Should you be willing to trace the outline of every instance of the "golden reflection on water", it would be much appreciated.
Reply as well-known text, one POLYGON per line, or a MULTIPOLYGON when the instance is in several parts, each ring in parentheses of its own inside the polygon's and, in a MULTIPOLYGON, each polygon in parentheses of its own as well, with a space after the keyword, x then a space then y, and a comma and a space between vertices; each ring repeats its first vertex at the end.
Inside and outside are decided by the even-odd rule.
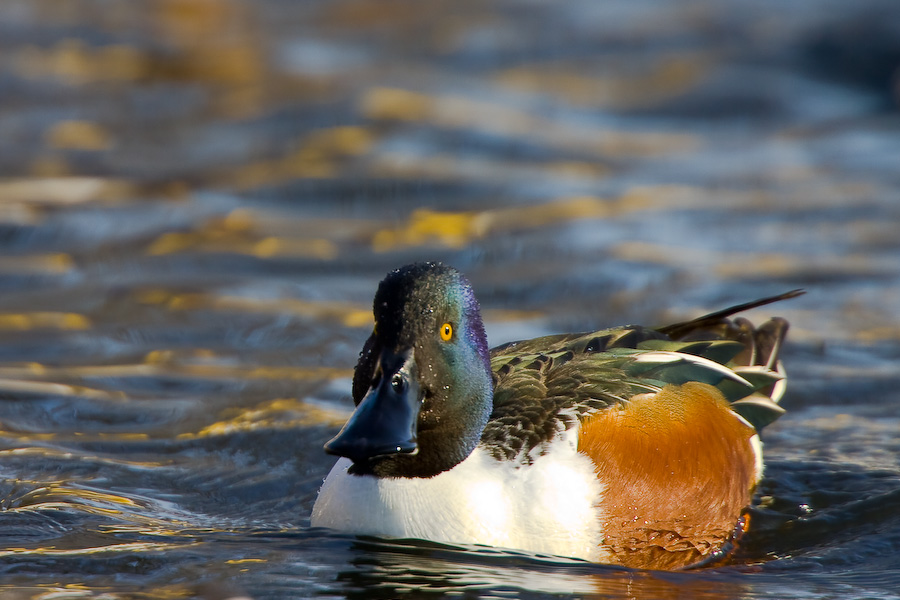
MULTIPOLYGON (((53 396, 69 396, 105 400, 123 400, 127 397, 123 392, 98 389, 82 385, 73 385, 56 382, 55 379, 82 376, 87 372, 83 369, 59 368, 38 363, 29 363, 21 366, 12 365, 0 367, 0 390, 13 393, 17 392, 29 394, 53 396)), ((137 371, 146 373, 146 368, 137 371)), ((102 371, 109 374, 109 368, 102 371)), ((95 367, 102 370, 104 367, 95 367)), ((87 368, 88 374, 91 368, 87 368)))
POLYGON ((277 158, 253 162, 240 167, 229 177, 232 184, 239 189, 250 189, 264 185, 270 185, 290 180, 306 178, 328 178, 338 176, 343 162, 353 157, 367 153, 375 142, 375 133, 365 128, 356 126, 341 126, 335 128, 313 131, 299 141, 297 149, 290 153, 277 158))
POLYGON ((64 39, 52 47, 42 48, 35 46, 28 46, 18 49, 12 60, 19 75, 31 78, 57 78, 70 85, 81 85, 112 81, 134 81, 146 73, 148 67, 146 57, 134 47, 125 45, 112 45, 96 48, 89 47, 84 41, 77 39, 64 39))
POLYGON ((503 233, 514 230, 547 226, 563 221, 597 218, 610 213, 610 203, 598 198, 579 197, 541 205, 473 212, 440 212, 427 209, 416 209, 405 223, 396 228, 378 230, 372 240, 373 249, 378 252, 390 251, 398 247, 437 244, 452 248, 460 248, 489 234, 503 233))
POLYGON ((64 396, 76 396, 90 398, 109 399, 126 398, 121 392, 113 392, 77 385, 15 379, 29 375, 50 379, 110 377, 177 375, 201 379, 261 379, 324 380, 342 378, 352 375, 352 369, 336 367, 266 366, 238 366, 206 363, 212 355, 207 351, 201 349, 180 353, 164 350, 155 350, 148 353, 145 363, 134 364, 73 366, 61 367, 46 365, 0 367, 0 387, 14 391, 34 392, 64 396), (191 363, 192 357, 199 362, 191 363))
MULTIPOLYGON (((59 549, 53 546, 47 547, 25 548, 10 548, 0 549, 0 557, 37 555, 42 556, 55 557, 76 556, 132 552, 136 553, 159 552, 183 548, 187 545, 181 543, 175 544, 160 542, 125 542, 93 547, 59 549)), ((189 545, 196 545, 201 543, 197 542, 189 545)))
POLYGON ((423 123, 450 129, 467 129, 524 139, 532 138, 539 134, 542 144, 559 150, 584 151, 602 156, 649 156, 689 151, 700 146, 701 140, 687 133, 645 132, 631 131, 627 133, 572 124, 546 118, 535 113, 522 110, 509 105, 473 99, 465 96, 435 95, 402 89, 377 87, 368 91, 360 102, 360 111, 365 117, 376 120, 392 120, 423 123))
MULTIPOLYGON (((164 305, 166 309, 174 311, 194 311, 199 310, 266 314, 270 315, 287 314, 317 319, 323 319, 340 323, 348 327, 367 327, 372 325, 372 312, 368 306, 358 305, 337 301, 317 301, 288 298, 267 299, 239 296, 231 296, 212 293, 181 293, 156 288, 139 291, 135 299, 142 304, 164 305)), ((158 356, 148 357, 148 362, 158 362, 158 356)))
POLYGON ((141 506, 131 499, 109 493, 81 488, 77 489, 66 487, 61 484, 51 484, 46 486, 35 489, 20 497, 16 498, 15 508, 20 509, 26 508, 32 510, 50 507, 64 507, 75 501, 85 506, 88 510, 106 514, 121 514, 123 506, 128 509, 136 509, 141 506))
POLYGON ((80 314, 43 311, 28 313, 0 313, 0 330, 17 330, 22 331, 34 329, 86 330, 92 326, 88 318, 80 314))
MULTIPOLYGON (((112 528, 172 537, 179 535, 182 530, 197 525, 190 521, 191 515, 182 511, 168 509, 175 508, 167 503, 138 497, 129 497, 86 487, 78 483, 69 481, 37 482, 19 480, 16 485, 31 488, 22 495, 15 495, 15 491, 1 501, 8 514, 23 513, 38 513, 52 519, 54 511, 73 511, 113 519, 112 528)), ((83 547, 72 549, 66 547, 63 551, 90 552, 115 551, 120 540, 110 538, 110 545, 83 547)), ((17 549, 21 552, 36 552, 47 551, 47 546, 34 549, 17 549)), ((47 457, 66 456, 48 449, 47 457)), ((61 551, 58 547, 51 546, 48 551, 61 551)), ((162 465, 148 465, 143 468, 158 468, 162 465)), ((98 457, 89 457, 93 460, 98 457)))
MULTIPOLYGON (((377 219, 343 223, 339 220, 318 220, 306 224, 286 218, 275 224, 276 216, 239 208, 222 219, 211 219, 196 231, 164 233, 148 246, 147 254, 153 256, 191 252, 244 254, 261 258, 286 258, 307 257, 325 261, 339 259, 349 230, 353 238, 368 237, 375 252, 387 252, 402 248, 435 246, 459 250, 490 235, 542 229, 559 223, 615 218, 629 213, 658 210, 673 202, 698 209, 714 207, 725 201, 732 210, 739 207, 753 209, 774 200, 755 193, 720 190, 713 195, 700 188, 664 185, 635 187, 617 198, 582 196, 564 197, 532 205, 457 212, 420 208, 413 210, 404 222, 390 225, 377 219), (284 235, 262 235, 269 229, 284 229, 284 235), (314 230, 330 237, 307 237, 314 230)), ((614 247, 615 254, 625 260, 682 267, 698 264, 697 259, 708 262, 722 278, 800 276, 812 268, 809 258, 792 254, 760 254, 749 259, 725 260, 727 253, 710 254, 707 250, 678 247, 678 251, 648 242, 622 242, 614 247)), ((862 273, 877 269, 888 271, 892 265, 877 266, 868 255, 817 257, 823 269, 862 273)), ((280 307, 290 312, 321 314, 316 306, 298 304, 280 307)), ((867 233, 883 228, 883 224, 854 223, 849 225, 867 233)), ((364 320, 352 308, 344 323, 360 323, 364 320)), ((173 300, 173 309, 179 302, 192 303, 185 298, 173 300)), ((230 300, 219 299, 219 306, 226 306, 230 300)), ((793 205, 792 210, 800 210, 805 204, 793 205)), ((342 310, 328 308, 329 314, 342 310)))
POLYGON ((349 417, 350 411, 306 402, 291 398, 283 398, 263 402, 259 405, 248 409, 233 409, 227 412, 238 413, 229 419, 213 423, 196 432, 178 434, 178 439, 192 439, 233 434, 237 432, 258 429, 296 429, 316 425, 327 425, 335 427, 342 425, 349 417))
POLYGON ((188 232, 174 232, 164 233, 151 242, 145 252, 150 256, 158 256, 189 252, 242 254, 262 258, 294 258, 307 257, 322 260, 331 260, 337 257, 339 249, 336 242, 328 239, 303 237, 297 235, 287 236, 260 235, 259 231, 265 231, 265 222, 257 223, 256 216, 244 209, 236 209, 223 218, 214 218, 209 220, 199 229, 188 232))
POLYGON ((65 120, 57 123, 44 135, 48 147, 56 149, 62 149, 96 151, 109 149, 113 144, 113 137, 110 131, 99 124, 81 120, 65 120))
POLYGON ((606 108, 631 108, 643 105, 649 98, 653 102, 658 102, 661 96, 674 96, 687 91, 708 75, 713 66, 714 59, 710 56, 697 53, 681 53, 673 52, 662 60, 654 61, 641 71, 628 72, 625 68, 613 74, 584 73, 596 65, 575 62, 555 61, 521 65, 498 72, 495 76, 497 82, 521 92, 552 94, 573 103, 606 108))
POLYGON ((394 228, 379 229, 373 236, 372 244, 375 251, 386 252, 401 247, 415 247, 435 244, 451 248, 461 248, 488 235, 509 234, 523 230, 550 227, 560 223, 603 218, 644 209, 645 205, 631 196, 618 199, 607 199, 585 196, 558 199, 550 202, 533 205, 463 212, 442 212, 423 208, 414 210, 406 222, 394 228))
POLYGON ((178 253, 188 251, 195 252, 244 254, 264 258, 275 258, 308 257, 324 260, 335 259, 338 253, 338 246, 329 240, 323 239, 301 239, 279 238, 270 236, 259 240, 246 240, 241 235, 227 236, 206 230, 194 232, 184 233, 177 232, 167 233, 156 239, 147 250, 148 255, 155 256, 178 253))
POLYGON ((3 199, 3 203, 0 207, 0 218, 6 217, 13 208, 31 207, 34 212, 45 206, 63 206, 87 203, 113 203, 125 202, 134 195, 136 188, 121 179, 84 176, 64 176, 60 177, 11 178, 0 181, 0 195, 3 199))

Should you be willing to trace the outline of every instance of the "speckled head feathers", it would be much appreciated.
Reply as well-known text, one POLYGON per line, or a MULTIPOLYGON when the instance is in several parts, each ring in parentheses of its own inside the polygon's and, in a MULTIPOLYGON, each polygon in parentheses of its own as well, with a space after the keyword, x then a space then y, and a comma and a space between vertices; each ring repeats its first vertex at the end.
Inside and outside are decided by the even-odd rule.
POLYGON ((492 410, 493 384, 488 347, 478 303, 470 284, 457 270, 439 263, 428 262, 407 265, 389 273, 378 287, 373 306, 375 326, 360 355, 353 379, 353 396, 358 408, 342 431, 327 447, 329 451, 354 460, 353 473, 382 476, 429 477, 451 468, 467 457, 477 445, 492 410))
POLYGON ((384 345, 410 345, 415 337, 433 331, 445 321, 457 321, 454 327, 463 327, 458 333, 465 335, 467 344, 474 348, 482 359, 489 373, 490 369, 489 352, 479 305, 472 287, 464 275, 455 269, 437 262, 423 262, 407 265, 390 272, 379 285, 373 304, 377 335, 384 345))

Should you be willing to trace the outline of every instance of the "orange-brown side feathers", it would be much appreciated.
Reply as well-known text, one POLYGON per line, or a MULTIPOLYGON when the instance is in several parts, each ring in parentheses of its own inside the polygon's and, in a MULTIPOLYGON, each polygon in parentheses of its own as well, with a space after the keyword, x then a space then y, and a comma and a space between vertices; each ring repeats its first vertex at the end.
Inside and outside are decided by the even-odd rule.
POLYGON ((601 411, 582 424, 578 450, 593 459, 598 478, 606 489, 601 505, 606 546, 622 565, 639 568, 675 569, 689 565, 716 551, 729 538, 743 509, 750 501, 755 478, 755 455, 750 439, 756 432, 729 409, 727 401, 717 389, 707 384, 691 382, 683 385, 667 385, 660 393, 635 396, 623 408, 601 411))

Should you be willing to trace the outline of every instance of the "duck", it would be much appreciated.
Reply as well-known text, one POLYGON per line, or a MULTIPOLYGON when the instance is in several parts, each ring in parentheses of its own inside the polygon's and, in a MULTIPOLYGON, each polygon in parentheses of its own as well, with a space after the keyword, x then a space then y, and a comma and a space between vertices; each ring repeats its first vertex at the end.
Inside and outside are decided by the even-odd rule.
POLYGON ((350 534, 488 546, 643 569, 678 570, 721 561, 747 527, 747 512, 764 471, 760 430, 781 416, 786 377, 779 356, 788 328, 786 319, 775 317, 757 327, 737 313, 803 294, 799 289, 724 309, 690 320, 660 327, 624 326, 583 333, 550 335, 489 348, 478 301, 470 283, 460 271, 438 262, 420 262, 392 270, 379 285, 373 301, 374 326, 360 353, 352 381, 353 414, 323 449, 339 458, 321 486, 310 516, 310 525, 350 534))

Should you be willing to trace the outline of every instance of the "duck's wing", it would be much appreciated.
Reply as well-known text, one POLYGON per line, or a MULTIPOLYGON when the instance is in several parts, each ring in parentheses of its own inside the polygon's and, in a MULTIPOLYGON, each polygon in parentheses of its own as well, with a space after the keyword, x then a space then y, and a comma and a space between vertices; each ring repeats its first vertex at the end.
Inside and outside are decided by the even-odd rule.
POLYGON ((542 451, 544 445, 577 423, 583 416, 622 402, 632 394, 632 385, 626 380, 624 371, 613 362, 593 360, 590 354, 568 350, 543 352, 520 352, 494 355, 492 365, 495 376, 494 409, 482 436, 482 445, 498 458, 515 459, 528 463, 534 458, 533 451, 542 451))
POLYGON ((784 390, 784 374, 777 356, 788 327, 785 320, 776 317, 756 329, 745 319, 727 319, 735 312, 796 295, 791 293, 713 313, 695 320, 657 329, 636 326, 614 328, 590 333, 549 336, 503 345, 491 351, 495 382, 494 411, 482 437, 482 444, 498 457, 530 461, 549 441, 594 412, 625 403, 636 394, 657 392, 667 385, 698 381, 717 387, 736 412, 759 430, 785 412, 777 405, 784 390))

